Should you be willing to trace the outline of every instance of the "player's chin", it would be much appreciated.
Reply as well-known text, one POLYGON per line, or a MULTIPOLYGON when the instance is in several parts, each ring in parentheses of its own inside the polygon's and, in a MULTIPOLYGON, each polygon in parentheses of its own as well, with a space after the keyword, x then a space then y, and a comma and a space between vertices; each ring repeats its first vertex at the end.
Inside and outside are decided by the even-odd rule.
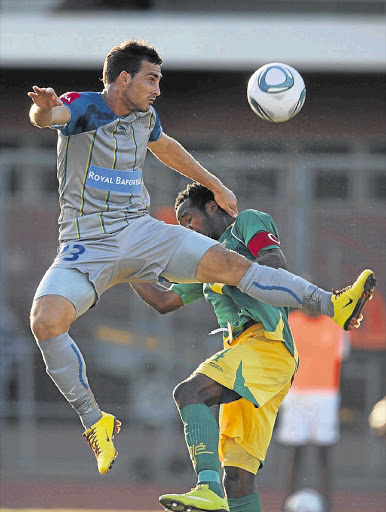
POLYGON ((141 104, 137 104, 135 108, 135 111, 138 112, 146 113, 147 112, 150 110, 150 103, 148 102, 144 102, 141 104))
POLYGON ((148 111, 153 104, 154 102, 154 100, 148 100, 146 111, 148 111))

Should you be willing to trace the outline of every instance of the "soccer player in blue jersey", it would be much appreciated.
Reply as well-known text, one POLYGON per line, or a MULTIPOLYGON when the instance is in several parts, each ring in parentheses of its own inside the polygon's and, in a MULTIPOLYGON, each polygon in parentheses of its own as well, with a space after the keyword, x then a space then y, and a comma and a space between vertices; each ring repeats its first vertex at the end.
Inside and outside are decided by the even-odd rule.
POLYGON ((57 153, 60 207, 58 255, 42 279, 34 298, 31 313, 31 328, 45 361, 47 372, 63 395, 76 410, 85 428, 84 434, 95 454, 100 474, 108 472, 117 455, 113 442, 114 433, 119 432, 120 424, 113 416, 101 411, 88 384, 85 363, 79 348, 68 332, 73 322, 97 302, 105 290, 120 282, 155 281, 162 276, 174 282, 220 282, 237 287, 252 297, 274 305, 311 308, 330 316, 345 329, 360 322, 360 312, 374 285, 374 273, 367 269, 350 288, 342 293, 328 293, 312 284, 281 269, 276 270, 254 263, 207 237, 182 227, 165 224, 148 215, 150 199, 143 180, 144 161, 148 149, 165 164, 211 190, 217 203, 234 219, 237 215, 236 197, 220 180, 204 168, 175 140, 164 133, 153 103, 160 94, 161 58, 153 47, 141 41, 131 40, 114 47, 106 57, 103 70, 103 90, 99 92, 67 92, 59 97, 52 88, 34 86, 28 95, 33 102, 30 112, 30 120, 36 127, 57 129, 58 138, 57 153))

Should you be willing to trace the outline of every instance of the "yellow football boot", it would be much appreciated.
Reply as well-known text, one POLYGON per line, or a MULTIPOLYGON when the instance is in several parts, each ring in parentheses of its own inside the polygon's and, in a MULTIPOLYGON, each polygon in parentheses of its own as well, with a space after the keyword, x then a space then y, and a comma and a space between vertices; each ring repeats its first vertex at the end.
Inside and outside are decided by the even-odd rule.
POLYGON ((331 299, 334 309, 334 313, 333 320, 346 331, 353 327, 358 328, 363 317, 361 314, 362 309, 368 299, 372 298, 373 291, 376 283, 374 273, 369 269, 363 271, 354 283, 354 284, 338 291, 334 291, 331 299))
POLYGON ((104 475, 111 469, 111 467, 118 455, 113 443, 114 435, 120 432, 121 422, 119 421, 112 415, 102 412, 102 418, 93 425, 90 429, 86 430, 83 434, 94 453, 96 458, 99 472, 104 475))
POLYGON ((184 494, 169 494, 161 496, 159 500, 164 509, 168 511, 179 512, 229 512, 229 507, 226 498, 220 498, 217 494, 210 490, 208 484, 198 484, 194 489, 184 494))

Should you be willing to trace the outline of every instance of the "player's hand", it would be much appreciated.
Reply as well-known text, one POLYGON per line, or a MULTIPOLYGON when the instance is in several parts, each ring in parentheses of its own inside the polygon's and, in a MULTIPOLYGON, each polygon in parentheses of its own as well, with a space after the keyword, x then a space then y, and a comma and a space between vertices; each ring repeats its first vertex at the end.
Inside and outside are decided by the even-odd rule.
POLYGON ((236 218, 238 214, 237 199, 234 193, 229 189, 225 185, 221 184, 220 188, 216 189, 217 190, 212 190, 216 201, 219 206, 228 213, 231 217, 236 218))
POLYGON ((37 86, 32 86, 33 92, 28 92, 28 96, 31 98, 35 105, 42 109, 49 109, 54 107, 63 105, 63 103, 57 95, 53 88, 49 87, 45 88, 41 88, 37 86))

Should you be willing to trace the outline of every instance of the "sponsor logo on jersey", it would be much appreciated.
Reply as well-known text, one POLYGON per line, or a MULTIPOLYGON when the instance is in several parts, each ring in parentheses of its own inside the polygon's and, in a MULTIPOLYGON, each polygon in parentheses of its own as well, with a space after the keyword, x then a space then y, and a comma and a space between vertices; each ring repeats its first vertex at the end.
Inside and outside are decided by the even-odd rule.
POLYGON ((223 368, 214 362, 212 361, 210 361, 209 364, 211 366, 217 370, 221 372, 224 372, 223 368))
POLYGON ((59 97, 64 103, 69 104, 73 102, 73 101, 81 96, 79 93, 75 92, 68 92, 59 97))
POLYGON ((142 171, 124 171, 112 169, 107 169, 91 165, 86 180, 86 186, 102 190, 114 192, 120 192, 124 194, 136 195, 140 195, 142 191, 142 171))

